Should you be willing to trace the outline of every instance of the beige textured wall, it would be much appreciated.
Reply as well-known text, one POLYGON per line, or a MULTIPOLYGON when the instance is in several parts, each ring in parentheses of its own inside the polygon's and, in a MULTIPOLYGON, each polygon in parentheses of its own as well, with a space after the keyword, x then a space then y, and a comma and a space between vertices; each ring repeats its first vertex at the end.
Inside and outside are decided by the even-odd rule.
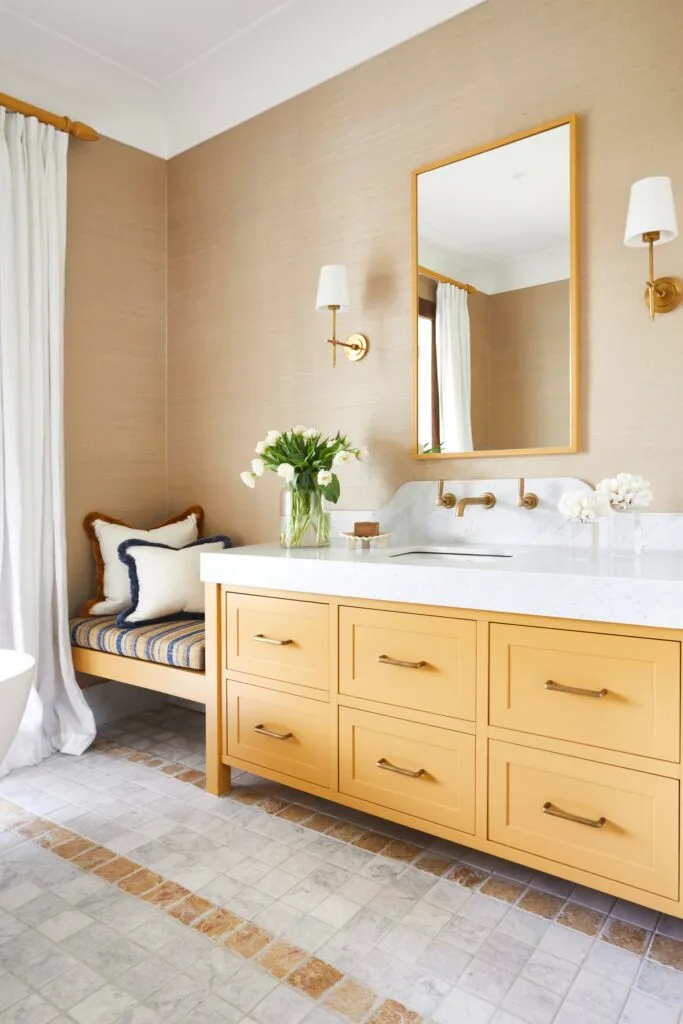
MULTIPOLYGON (((683 138, 679 129, 683 94, 683 3, 672 0, 492 0, 458 18, 174 159, 169 165, 169 489, 173 508, 195 499, 207 505, 210 527, 226 528, 245 541, 274 537, 278 483, 271 478, 256 494, 242 487, 237 475, 266 429, 303 421, 331 431, 339 427, 373 450, 371 467, 344 472, 342 502, 344 507, 373 506, 387 497, 399 483, 414 477, 572 474, 593 480, 623 468, 648 475, 653 483, 659 509, 683 509, 683 403, 683 310, 649 324, 642 302, 646 255, 621 245, 629 184, 642 175, 672 175, 683 210, 683 138), (411 172, 416 166, 571 112, 580 115, 580 174, 582 383, 581 454, 574 456, 416 462, 412 459, 411 172), (341 329, 367 331, 373 347, 365 362, 330 368, 327 318, 313 310, 317 271, 327 261, 349 265, 354 310, 341 318, 341 329)), ((659 273, 683 272, 683 239, 656 253, 659 273)))
POLYGON ((92 591, 92 562, 81 524, 85 513, 95 510, 148 526, 166 513, 165 419, 166 162, 105 138, 94 144, 71 142, 68 162, 67 261, 65 343, 65 425, 67 528, 70 604, 74 610, 92 591))
POLYGON ((569 281, 560 281, 487 296, 490 317, 489 344, 488 443, 491 449, 510 448, 557 447, 569 445, 570 437, 570 349, 569 344, 570 302, 569 281))
POLYGON ((474 450, 491 448, 490 437, 489 410, 490 402, 490 351, 491 341, 490 318, 490 297, 482 292, 468 294, 468 309, 470 321, 471 403, 471 419, 474 450))

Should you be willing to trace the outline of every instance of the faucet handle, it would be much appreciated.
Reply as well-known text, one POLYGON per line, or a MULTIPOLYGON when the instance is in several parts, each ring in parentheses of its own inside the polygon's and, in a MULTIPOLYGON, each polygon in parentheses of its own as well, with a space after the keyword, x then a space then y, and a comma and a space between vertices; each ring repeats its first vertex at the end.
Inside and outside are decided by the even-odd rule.
POLYGON ((454 508, 456 503, 456 498, 454 494, 450 492, 444 492, 444 480, 439 480, 437 493, 436 504, 439 507, 450 509, 454 508))
POLYGON ((525 494, 525 480, 523 477, 518 479, 518 497, 516 503, 517 507, 521 507, 532 510, 538 506, 539 500, 537 495, 531 492, 525 494))

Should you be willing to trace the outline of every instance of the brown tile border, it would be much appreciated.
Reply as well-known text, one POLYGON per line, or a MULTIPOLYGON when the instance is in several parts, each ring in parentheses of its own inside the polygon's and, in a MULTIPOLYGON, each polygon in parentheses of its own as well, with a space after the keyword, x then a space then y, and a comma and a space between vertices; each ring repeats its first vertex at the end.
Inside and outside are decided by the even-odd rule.
POLYGON ((490 875, 481 886, 479 891, 484 894, 505 902, 512 904, 516 903, 521 895, 525 890, 525 886, 521 883, 494 875, 490 875))
POLYGON ((234 930, 239 924, 241 919, 226 908, 221 907, 214 910, 206 916, 192 925, 194 929, 211 938, 217 939, 229 932, 234 930))
POLYGON ((589 936, 597 936, 606 920, 605 914, 583 905, 567 901, 564 905, 557 918, 557 922, 589 936))
POLYGON ((448 873, 446 877, 449 881, 452 881, 463 887, 470 889, 478 889, 490 876, 490 874, 457 862, 452 869, 448 873))
POLYGON ((175 882, 166 880, 160 883, 157 887, 142 895, 141 899, 146 902, 159 907, 167 907, 172 906, 191 895, 190 891, 175 882))
POLYGON ((333 966, 315 957, 312 957, 298 967, 294 971, 287 979, 287 984, 293 988, 317 1000, 343 979, 343 973, 333 966))
MULTIPOLYGON (((352 980, 332 965, 277 938, 264 929, 160 876, 127 858, 117 857, 111 850, 111 861, 95 869, 83 863, 84 848, 104 850, 75 833, 59 828, 60 844, 50 847, 51 851, 79 866, 83 870, 123 889, 133 897, 158 906, 161 911, 199 932, 245 959, 254 960, 266 972, 317 1002, 334 987, 352 980), (143 894, 136 891, 140 879, 151 880, 158 883, 143 894)), ((0 800, 0 828, 11 830, 39 846, 40 840, 58 828, 54 823, 31 813, 8 801, 0 800)), ((380 996, 364 988, 369 1011, 377 1004, 379 1013, 385 1005, 380 996)), ((425 1024, 421 1016, 401 1006, 406 1024, 425 1024)), ((346 1011, 340 1007, 336 1010, 349 1021, 355 1022, 356 1003, 352 1001, 346 1011)))
POLYGON ((308 955, 305 951, 284 941, 280 940, 273 943, 264 950, 257 960, 274 978, 283 979, 295 969, 308 955))
MULTIPOLYGON (((393 859, 463 887, 516 906, 526 912, 624 949, 644 955, 683 972, 683 942, 668 940, 681 946, 652 941, 652 933, 612 917, 607 914, 566 897, 556 895, 529 884, 521 883, 490 870, 471 866, 453 857, 393 837, 346 820, 270 794, 234 791, 222 798, 257 807, 262 811, 377 855, 393 859)), ((184 765, 108 740, 99 740, 90 748, 118 759, 130 760, 161 772, 204 789, 205 777, 184 765)))
POLYGON ((538 916, 551 920, 555 919, 566 903, 566 899, 530 887, 526 891, 517 904, 520 908, 538 916))
POLYGON ((372 1017, 369 1019, 368 1024, 420 1024, 422 1018, 417 1014, 391 999, 386 999, 372 1017))
MULTIPOLYGON (((651 933, 644 929, 615 918, 609 918, 604 927, 601 938, 606 942, 643 956, 652 938, 651 933)), ((678 944, 683 951, 683 943, 679 942, 678 944)), ((651 948, 651 956, 656 959, 655 955, 651 948)), ((683 969, 683 958, 679 969, 683 969)))
POLYGON ((653 938, 649 953, 650 958, 661 964, 671 967, 679 971, 683 971, 683 941, 658 934, 653 938))
POLYGON ((343 1015, 354 1024, 359 1024, 363 1021, 375 1002, 375 997, 373 993, 358 982, 350 978, 342 981, 340 985, 333 988, 325 1000, 325 1005, 331 1009, 343 1015))

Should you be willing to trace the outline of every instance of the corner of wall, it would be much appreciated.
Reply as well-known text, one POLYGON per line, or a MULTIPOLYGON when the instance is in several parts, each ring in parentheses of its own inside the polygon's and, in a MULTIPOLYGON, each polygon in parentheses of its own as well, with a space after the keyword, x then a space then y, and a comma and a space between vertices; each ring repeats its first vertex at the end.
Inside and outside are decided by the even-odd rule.
POLYGON ((169 403, 168 332, 169 318, 168 281, 169 249, 168 241, 169 205, 169 160, 165 158, 164 165, 164 244, 163 248, 164 256, 164 461, 164 495, 167 515, 170 514, 169 446, 169 403))

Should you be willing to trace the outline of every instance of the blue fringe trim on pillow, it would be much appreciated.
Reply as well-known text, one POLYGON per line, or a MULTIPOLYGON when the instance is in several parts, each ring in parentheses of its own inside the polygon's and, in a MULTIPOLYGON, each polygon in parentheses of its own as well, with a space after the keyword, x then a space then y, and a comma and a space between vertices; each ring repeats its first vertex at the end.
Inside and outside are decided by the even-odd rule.
POLYGON ((149 547, 175 551, 201 546, 212 543, 222 542, 225 550, 232 547, 232 541, 226 535, 218 535, 211 537, 201 538, 181 548, 175 548, 171 546, 156 542, 133 538, 122 542, 118 547, 118 555, 121 562, 127 567, 129 579, 131 598, 131 607, 119 613, 116 618, 116 626, 137 626, 155 622, 163 622, 190 619, 196 619, 202 617, 196 613, 186 613, 180 612, 159 618, 141 621, 128 622, 128 616, 136 611, 139 603, 140 585, 135 558, 129 551, 137 547, 149 547))

